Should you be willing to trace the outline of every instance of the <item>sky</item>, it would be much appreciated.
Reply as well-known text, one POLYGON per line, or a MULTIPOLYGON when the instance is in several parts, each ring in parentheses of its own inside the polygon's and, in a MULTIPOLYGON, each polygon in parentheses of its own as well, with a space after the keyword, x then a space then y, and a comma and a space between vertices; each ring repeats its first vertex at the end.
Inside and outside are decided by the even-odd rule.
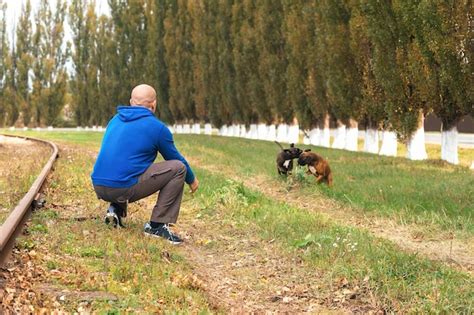
MULTIPOLYGON (((18 19, 21 14, 22 7, 26 4, 27 0, 4 0, 7 4, 7 26, 10 32, 10 43, 11 41, 11 36, 15 23, 18 19)), ((105 13, 105 14, 109 13, 108 8, 107 0, 96 0, 97 12, 99 14, 105 13)), ((37 7, 39 6, 40 0, 30 0, 32 7, 32 11, 35 12, 37 7)), ((53 9, 53 12, 56 5, 56 0, 50 0, 48 1, 53 9)), ((66 32, 68 32, 68 28, 66 26, 66 32)), ((67 33, 66 40, 69 37, 67 33)), ((70 2, 70 0, 65 1, 70 2)))

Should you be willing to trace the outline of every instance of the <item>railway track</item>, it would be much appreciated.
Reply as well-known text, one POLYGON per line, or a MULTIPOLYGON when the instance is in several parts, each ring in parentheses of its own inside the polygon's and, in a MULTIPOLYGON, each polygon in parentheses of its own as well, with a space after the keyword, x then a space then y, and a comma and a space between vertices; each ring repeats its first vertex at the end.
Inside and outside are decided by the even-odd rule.
POLYGON ((54 143, 47 141, 28 137, 7 135, 2 136, 14 137, 46 144, 52 148, 52 153, 49 159, 43 168, 41 172, 25 195, 20 201, 4 222, 0 227, 0 267, 4 266, 9 257, 14 246, 16 238, 21 232, 26 221, 29 217, 33 209, 40 207, 43 203, 43 201, 40 194, 43 188, 46 178, 51 171, 54 163, 58 156, 58 148, 54 143))

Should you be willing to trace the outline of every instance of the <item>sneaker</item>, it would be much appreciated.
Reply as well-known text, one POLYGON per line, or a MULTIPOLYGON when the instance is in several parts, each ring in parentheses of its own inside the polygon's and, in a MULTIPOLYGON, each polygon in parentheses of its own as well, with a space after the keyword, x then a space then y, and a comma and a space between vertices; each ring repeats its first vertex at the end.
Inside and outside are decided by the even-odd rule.
POLYGON ((170 231, 169 226, 169 224, 163 224, 161 227, 157 228, 152 228, 149 222, 147 222, 144 227, 144 232, 146 236, 160 237, 164 238, 170 242, 171 244, 176 245, 181 244, 183 241, 179 236, 170 231))
POLYGON ((105 223, 105 224, 110 225, 115 228, 119 227, 123 228, 125 227, 122 222, 121 218, 122 217, 116 213, 118 212, 115 206, 111 204, 108 209, 104 219, 105 223))

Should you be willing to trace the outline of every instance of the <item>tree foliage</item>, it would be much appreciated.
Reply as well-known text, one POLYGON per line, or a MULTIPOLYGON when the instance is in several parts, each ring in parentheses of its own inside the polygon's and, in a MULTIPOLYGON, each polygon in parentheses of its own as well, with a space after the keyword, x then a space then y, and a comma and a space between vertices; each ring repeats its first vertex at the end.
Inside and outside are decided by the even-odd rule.
MULTIPOLYGON (((111 14, 98 16, 95 0, 70 0, 67 13, 72 35, 70 81, 65 67, 69 47, 64 41, 65 2, 61 0, 53 11, 47 1, 43 0, 35 13, 27 3, 17 23, 16 41, 9 46, 4 18, 0 26, 0 100, 3 123, 14 124, 21 115, 24 125, 54 124, 65 101, 64 94, 69 90, 77 125, 104 125, 115 112, 116 105, 128 103, 132 86, 144 82, 153 85, 157 91, 157 115, 167 123, 210 122, 218 127, 225 124, 277 123, 292 123, 295 117, 303 128, 313 128, 323 121, 327 114, 345 123, 355 120, 369 127, 394 129, 402 139, 407 139, 418 126, 420 113, 434 112, 443 120, 443 128, 451 128, 465 115, 473 113, 473 21, 471 0, 435 2, 427 0, 352 0, 348 1, 254 0, 108 0, 111 14)), ((0 1, 0 14, 5 15, 5 1, 0 1)))

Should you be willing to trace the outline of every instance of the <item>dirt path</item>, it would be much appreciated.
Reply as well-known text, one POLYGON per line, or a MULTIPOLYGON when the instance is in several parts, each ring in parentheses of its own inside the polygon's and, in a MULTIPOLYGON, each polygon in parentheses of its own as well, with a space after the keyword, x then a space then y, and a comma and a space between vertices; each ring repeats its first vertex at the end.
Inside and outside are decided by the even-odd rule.
POLYGON ((296 189, 288 191, 282 187, 276 187, 273 180, 263 177, 248 178, 208 164, 202 163, 197 159, 192 159, 192 164, 217 174, 222 174, 234 180, 242 182, 246 186, 276 200, 283 202, 290 200, 293 206, 325 215, 339 224, 352 226, 364 229, 375 236, 389 240, 395 243, 404 251, 420 254, 432 260, 440 261, 449 266, 473 274, 474 272, 474 242, 458 240, 452 236, 440 235, 436 238, 426 239, 418 237, 417 228, 414 226, 398 224, 392 220, 373 216, 365 216, 361 213, 340 204, 335 201, 322 197, 316 201, 313 197, 302 196, 296 189))
POLYGON ((179 232, 187 240, 180 249, 181 253, 192 266, 197 286, 206 292, 212 306, 227 313, 301 313, 324 314, 376 313, 380 308, 368 289, 353 286, 344 279, 338 279, 332 284, 322 283, 324 277, 314 268, 308 265, 297 255, 292 255, 271 240, 267 241, 255 236, 255 232, 240 228, 233 223, 226 222, 219 214, 211 219, 216 223, 209 222, 209 219, 196 217, 198 210, 193 208, 193 202, 184 202, 179 224, 179 232))

